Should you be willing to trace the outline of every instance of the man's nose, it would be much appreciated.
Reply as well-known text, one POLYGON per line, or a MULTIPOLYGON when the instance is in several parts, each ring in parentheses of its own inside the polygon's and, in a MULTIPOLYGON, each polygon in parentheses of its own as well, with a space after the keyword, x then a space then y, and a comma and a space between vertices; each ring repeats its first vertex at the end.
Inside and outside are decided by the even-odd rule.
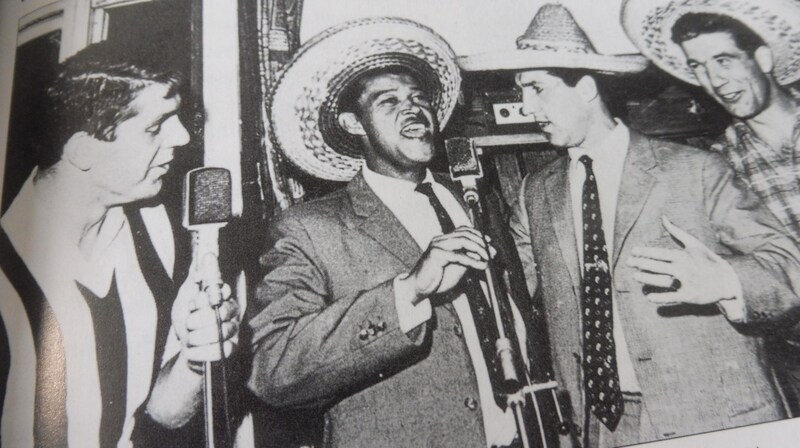
POLYGON ((714 88, 718 88, 726 84, 728 80, 727 77, 722 69, 714 67, 707 68, 707 75, 710 83, 714 88))
POLYGON ((535 119, 542 114, 542 110, 541 105, 539 101, 533 93, 526 92, 526 90, 523 90, 522 97, 522 106, 521 113, 526 116, 534 116, 535 119))
POLYGON ((422 106, 412 97, 407 97, 403 102, 402 107, 402 111, 410 113, 417 114, 422 111, 422 106))
POLYGON ((176 115, 170 124, 168 136, 168 142, 169 146, 174 147, 179 147, 188 144, 190 140, 190 136, 187 130, 179 118, 176 115))

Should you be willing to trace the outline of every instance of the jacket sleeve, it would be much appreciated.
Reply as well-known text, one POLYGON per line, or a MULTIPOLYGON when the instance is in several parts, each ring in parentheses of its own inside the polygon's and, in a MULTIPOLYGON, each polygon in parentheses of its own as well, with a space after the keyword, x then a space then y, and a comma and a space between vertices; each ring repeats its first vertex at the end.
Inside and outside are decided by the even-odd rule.
MULTIPOLYGON (((277 221, 270 236, 275 245, 260 259, 267 273, 258 286, 249 322, 253 332, 253 368, 248 385, 257 396, 271 406, 298 408, 321 408, 379 381, 412 364, 430 343, 426 322, 407 334, 400 331, 394 299, 393 279, 345 296, 334 297, 325 262, 315 248, 315 242, 300 219, 291 215, 277 221)), ((362 284, 369 285, 371 279, 365 278, 362 284)), ((335 262, 346 263, 346 260, 331 260, 335 262)))
POLYGON ((705 207, 713 227, 721 244, 729 249, 730 254, 722 256, 735 270, 742 285, 744 302, 746 307, 745 323, 748 328, 763 333, 782 331, 796 324, 800 318, 800 251, 791 238, 787 235, 778 221, 766 208, 761 200, 743 184, 717 155, 710 154, 705 158, 703 172, 705 207))

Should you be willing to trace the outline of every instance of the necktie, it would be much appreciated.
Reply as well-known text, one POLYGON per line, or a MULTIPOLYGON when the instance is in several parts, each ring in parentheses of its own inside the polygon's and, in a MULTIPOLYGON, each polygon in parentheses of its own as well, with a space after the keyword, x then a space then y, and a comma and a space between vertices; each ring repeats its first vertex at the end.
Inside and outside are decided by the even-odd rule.
POLYGON ((582 194, 583 240, 583 258, 582 311, 584 386, 590 410, 613 432, 622 416, 623 406, 616 361, 616 351, 613 333, 613 315, 611 289, 611 278, 607 246, 602 226, 602 219, 597 185, 592 168, 592 159, 584 155, 578 160, 585 166, 586 174, 582 194))
MULTIPOLYGON (((496 403, 502 409, 506 408, 507 402, 502 385, 502 372, 496 352, 495 343, 498 338, 498 330, 494 322, 493 312, 489 307, 480 284, 480 275, 484 275, 473 270, 469 270, 462 280, 463 292, 467 298, 476 328, 481 350, 489 372, 490 380, 496 403)), ((441 229, 444 234, 450 233, 455 230, 453 221, 433 191, 431 183, 425 183, 418 184, 416 191, 427 196, 429 201, 437 216, 441 229)), ((519 347, 515 337, 511 340, 515 347, 519 347)), ((509 330, 511 334, 515 336, 512 326, 509 330)))

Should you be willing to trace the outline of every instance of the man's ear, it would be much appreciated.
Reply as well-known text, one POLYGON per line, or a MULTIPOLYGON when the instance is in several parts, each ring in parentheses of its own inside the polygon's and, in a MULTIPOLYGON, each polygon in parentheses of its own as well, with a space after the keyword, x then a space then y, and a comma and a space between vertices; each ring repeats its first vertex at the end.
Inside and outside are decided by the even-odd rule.
POLYGON ((584 75, 577 83, 575 86, 581 98, 585 100, 587 103, 596 98, 599 94, 595 79, 588 75, 584 75))
POLYGON ((767 74, 771 73, 774 67, 774 61, 773 54, 770 48, 765 45, 762 45, 755 50, 754 54, 754 58, 760 69, 763 73, 767 74))
POLYGON ((77 168, 82 171, 88 171, 92 167, 94 159, 93 154, 97 149, 98 140, 93 137, 84 131, 80 131, 72 135, 64 146, 62 156, 62 160, 77 168))
POLYGON ((338 117, 338 122, 341 128, 347 132, 352 135, 358 136, 362 136, 367 135, 358 117, 354 113, 350 112, 341 112, 338 117))

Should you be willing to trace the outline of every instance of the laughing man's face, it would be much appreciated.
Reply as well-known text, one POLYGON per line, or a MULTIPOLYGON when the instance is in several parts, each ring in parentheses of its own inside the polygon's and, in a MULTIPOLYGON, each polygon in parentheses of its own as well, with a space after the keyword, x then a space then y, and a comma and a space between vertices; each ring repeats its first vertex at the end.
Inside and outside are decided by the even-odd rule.
POLYGON ((768 105, 770 93, 770 85, 768 76, 753 55, 739 48, 731 35, 726 32, 715 32, 700 35, 681 44, 689 65, 697 80, 707 93, 726 109, 732 115, 741 119, 751 118, 762 112, 768 105))
POLYGON ((411 75, 405 74, 382 73, 362 81, 363 89, 358 99, 358 119, 367 137, 365 152, 366 164, 374 171, 391 177, 402 178, 407 174, 417 172, 425 168, 434 156, 434 137, 436 133, 436 125, 433 108, 428 94, 411 75))

